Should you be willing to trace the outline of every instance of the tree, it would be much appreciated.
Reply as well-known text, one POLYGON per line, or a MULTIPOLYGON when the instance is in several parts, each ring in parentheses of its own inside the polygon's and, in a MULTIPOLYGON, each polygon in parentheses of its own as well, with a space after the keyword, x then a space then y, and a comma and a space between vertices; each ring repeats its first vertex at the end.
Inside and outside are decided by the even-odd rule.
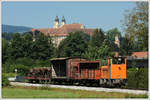
POLYGON ((83 54, 83 58, 84 57, 90 60, 105 59, 103 58, 114 56, 114 52, 113 54, 112 50, 107 43, 107 40, 104 40, 102 43, 102 45, 100 47, 94 46, 89 45, 88 48, 88 50, 83 54))
POLYGON ((62 40, 62 41, 59 46, 57 52, 57 57, 67 57, 80 56, 85 52, 88 46, 89 36, 81 31, 77 31, 74 33, 69 33, 69 35, 66 39, 62 40))
POLYGON ((95 46, 100 47, 102 44, 105 38, 104 32, 100 29, 96 29, 93 36, 92 37, 91 42, 90 40, 90 45, 94 47, 95 46))
POLYGON ((118 52, 119 50, 117 43, 116 45, 115 42, 113 42, 110 40, 106 38, 105 40, 104 40, 106 45, 111 48, 111 52, 118 52))
POLYGON ((10 55, 9 49, 10 45, 8 41, 6 39, 2 38, 2 63, 4 64, 9 57, 10 55))
POLYGON ((113 48, 115 48, 115 46, 114 45, 110 45, 115 43, 113 43, 107 39, 106 40, 106 36, 105 36, 103 31, 100 29, 101 30, 97 29, 96 30, 94 34, 91 39, 90 43, 89 43, 87 51, 85 53, 84 52, 82 56, 89 59, 90 60, 103 59, 101 58, 112 56, 112 51, 115 49, 109 48, 113 46, 114 46, 113 48))
POLYGON ((86 52, 82 54, 83 57, 88 59, 91 60, 95 60, 99 58, 98 55, 98 49, 100 48, 96 47, 92 47, 91 45, 88 45, 88 49, 85 51, 86 52))
POLYGON ((108 30, 107 35, 107 39, 111 41, 112 42, 116 41, 115 40, 115 36, 118 35, 119 35, 119 38, 121 38, 121 32, 116 28, 112 28, 114 29, 108 30))
POLYGON ((125 37, 123 37, 121 43, 119 53, 119 55, 123 56, 130 55, 131 55, 131 54, 133 50, 133 44, 132 44, 130 40, 129 42, 129 39, 125 37))
POLYGON ((30 33, 26 33, 26 35, 25 33, 22 39, 23 39, 23 48, 24 52, 23 50, 24 57, 32 57, 29 55, 31 55, 33 51, 32 50, 31 48, 33 44, 33 38, 31 34, 30 33))
POLYGON ((3 32, 2 34, 2 38, 4 38, 9 41, 13 38, 14 33, 9 33, 3 32))
POLYGON ((105 40, 102 45, 98 50, 98 55, 100 59, 101 57, 101 59, 114 56, 114 54, 109 46, 108 44, 107 46, 107 41, 105 40))
POLYGON ((33 45, 31 47, 32 52, 31 57, 31 58, 35 59, 44 60, 51 58, 53 55, 54 45, 53 44, 50 36, 46 36, 42 33, 38 33, 40 34, 36 35, 35 40, 33 43, 33 45))
POLYGON ((11 55, 12 58, 15 59, 22 57, 24 57, 24 53, 22 52, 24 52, 23 47, 23 42, 24 44, 22 37, 19 33, 15 33, 12 40, 11 41, 10 49, 11 55))
POLYGON ((132 9, 133 10, 127 12, 125 15, 125 20, 123 22, 123 28, 126 34, 126 38, 130 38, 128 39, 133 43, 138 43, 138 47, 139 46, 141 50, 146 51, 148 50, 148 2, 137 2, 136 5, 136 7, 132 9))

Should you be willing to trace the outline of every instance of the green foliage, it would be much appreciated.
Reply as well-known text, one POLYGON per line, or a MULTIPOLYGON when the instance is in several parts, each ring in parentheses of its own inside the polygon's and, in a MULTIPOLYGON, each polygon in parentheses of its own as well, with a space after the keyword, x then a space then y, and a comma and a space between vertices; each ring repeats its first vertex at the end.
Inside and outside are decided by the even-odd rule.
POLYGON ((49 59, 47 60, 35 60, 33 64, 33 67, 50 67, 50 60, 49 59))
POLYGON ((23 45, 23 51, 24 49, 23 53, 24 57, 29 57, 27 58, 31 57, 32 52, 34 52, 32 49, 32 45, 34 44, 32 36, 30 33, 26 33, 22 38, 23 42, 22 47, 23 45))
POLYGON ((101 47, 99 48, 98 52, 99 58, 103 58, 110 57, 114 56, 114 54, 111 50, 111 48, 107 45, 105 41, 104 41, 101 47))
POLYGON ((135 68, 131 68, 133 69, 128 69, 127 74, 128 83, 127 87, 129 88, 140 89, 144 89, 148 90, 148 69, 146 68, 141 68, 137 69, 135 68))
POLYGON ((102 29, 96 29, 93 36, 92 37, 91 42, 90 40, 90 45, 93 47, 100 47, 102 44, 105 38, 104 31, 103 33, 102 29))
POLYGON ((16 73, 5 73, 5 76, 9 77, 7 78, 11 77, 15 77, 16 75, 16 73))
POLYGON ((17 69, 20 76, 21 75, 25 75, 26 71, 27 73, 29 69, 36 67, 50 67, 50 60, 49 59, 45 60, 37 60, 39 59, 35 60, 30 58, 23 57, 25 58, 19 58, 14 61, 12 60, 7 61, 6 63, 2 65, 2 72, 9 73, 14 73, 14 70, 17 69))
POLYGON ((3 32, 2 34, 2 38, 4 38, 9 41, 12 39, 14 34, 13 33, 9 33, 3 32))
POLYGON ((88 46, 89 36, 88 36, 84 33, 80 31, 78 31, 74 33, 70 33, 68 37, 61 42, 58 48, 57 53, 57 57, 67 57, 80 56, 85 52, 88 46))
POLYGON ((148 2, 137 2, 136 5, 135 9, 134 7, 131 11, 129 11, 125 14, 125 18, 123 22, 123 27, 126 34, 126 37, 130 39, 129 40, 133 43, 138 44, 138 46, 137 46, 140 50, 147 51, 148 49, 148 2))
POLYGON ((87 52, 86 50, 85 53, 82 54, 82 56, 89 59, 90 60, 102 59, 108 57, 114 56, 113 49, 112 50, 111 45, 110 41, 109 41, 106 39, 105 38, 104 33, 100 30, 97 29, 92 37, 92 38, 88 46, 87 52))
POLYGON ((113 41, 112 43, 111 40, 105 39, 105 44, 109 47, 110 47, 112 52, 118 52, 119 51, 119 47, 118 49, 117 43, 116 45, 113 41))
POLYGON ((19 33, 15 33, 17 34, 14 34, 13 39, 11 41, 11 46, 10 44, 11 49, 10 50, 11 56, 14 60, 15 59, 25 56, 23 54, 24 49, 23 51, 23 43, 24 43, 22 38, 20 34, 19 33))
POLYGON ((133 50, 133 42, 132 44, 130 40, 129 42, 129 39, 125 37, 123 37, 121 43, 119 53, 119 55, 124 56, 131 55, 131 54, 133 50))
POLYGON ((105 58, 114 56, 114 55, 113 51, 112 53, 110 47, 108 47, 108 44, 107 46, 104 42, 101 47, 97 48, 99 47, 95 47, 89 46, 88 49, 82 56, 90 60, 104 59, 105 58))
POLYGON ((7 40, 3 38, 2 41, 2 72, 9 73, 13 73, 15 69, 18 69, 18 74, 20 75, 24 75, 30 68, 37 67, 49 67, 50 65, 49 59, 53 57, 53 52, 55 49, 52 42, 51 38, 49 36, 45 36, 41 33, 36 34, 35 41, 33 41, 33 35, 32 37, 31 33, 27 33, 23 34, 23 35, 18 33, 14 33, 12 38, 11 41, 7 41, 7 40))
POLYGON ((14 64, 21 64, 25 66, 33 66, 34 62, 34 60, 30 58, 26 57, 22 57, 24 58, 20 58, 16 59, 14 64))
POLYGON ((118 35, 119 35, 119 40, 121 37, 121 32, 116 28, 112 28, 114 29, 108 30, 107 35, 107 39, 111 41, 112 42, 116 41, 115 40, 115 36, 118 35))
POLYGON ((9 86, 9 84, 8 75, 7 77, 5 73, 2 73, 2 87, 7 86, 9 86))
POLYGON ((20 58, 15 61, 15 64, 21 64, 25 66, 32 67, 30 68, 37 67, 49 67, 50 65, 50 60, 49 59, 45 60, 41 60, 37 59, 36 60, 29 58, 23 57, 25 58, 20 58))
POLYGON ((49 36, 45 36, 45 35, 41 33, 39 34, 35 37, 35 41, 33 43, 32 48, 31 46, 32 51, 31 58, 35 59, 44 60, 48 59, 52 57, 53 57, 53 52, 54 48, 51 38, 49 36))
POLYGON ((9 54, 9 58, 14 59, 16 59, 26 57, 30 58, 37 59, 45 60, 51 58, 53 56, 53 52, 54 48, 51 38, 48 36, 46 36, 41 33, 37 34, 35 38, 35 41, 33 41, 33 38, 31 34, 29 33, 25 33, 27 34, 22 35, 18 33, 16 33, 13 35, 13 39, 10 42, 10 46, 9 46, 8 46, 8 42, 4 39, 3 40, 3 50, 4 52, 3 57, 4 63, 6 58, 7 58, 7 54, 9 54), (7 51, 8 49, 8 52, 6 54, 5 52, 7 51), (8 48, 8 47, 9 47, 9 51, 8 48))
POLYGON ((8 41, 6 39, 2 38, 2 56, 3 54, 2 59, 2 63, 4 64, 9 57, 9 49, 10 45, 8 41))
POLYGON ((121 41, 122 38, 121 33, 117 28, 113 28, 113 29, 107 31, 106 40, 107 38, 106 42, 107 40, 107 44, 111 49, 111 50, 115 52, 119 52, 119 48, 118 47, 115 43, 115 38, 117 34, 120 41, 121 41))
POLYGON ((90 44, 88 47, 88 50, 86 51, 85 52, 82 56, 90 60, 94 60, 98 59, 98 47, 92 47, 90 44))
POLYGON ((15 69, 17 69, 17 75, 24 75, 29 71, 30 67, 25 66, 21 64, 14 64, 10 65, 11 66, 7 69, 9 69, 9 72, 14 72, 15 74, 15 69))

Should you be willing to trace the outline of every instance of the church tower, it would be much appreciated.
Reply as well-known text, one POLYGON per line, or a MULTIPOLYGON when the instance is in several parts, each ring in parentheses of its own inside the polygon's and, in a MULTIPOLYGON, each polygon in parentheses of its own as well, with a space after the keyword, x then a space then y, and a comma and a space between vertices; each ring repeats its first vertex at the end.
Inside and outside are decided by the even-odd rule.
POLYGON ((61 26, 62 26, 66 24, 66 19, 65 21, 64 15, 62 19, 61 26))
POLYGON ((119 48, 120 48, 120 44, 119 37, 118 33, 115 37, 115 43, 118 47, 119 48))
POLYGON ((54 24, 54 28, 59 28, 59 20, 58 16, 56 16, 54 24))

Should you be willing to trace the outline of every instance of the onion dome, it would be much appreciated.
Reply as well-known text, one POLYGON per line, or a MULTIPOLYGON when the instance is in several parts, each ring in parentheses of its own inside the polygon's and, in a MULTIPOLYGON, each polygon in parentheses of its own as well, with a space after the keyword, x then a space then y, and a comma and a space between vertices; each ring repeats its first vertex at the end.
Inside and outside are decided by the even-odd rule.
POLYGON ((62 22, 65 22, 65 19, 63 15, 62 22))
POLYGON ((59 22, 58 16, 56 16, 55 21, 59 22))

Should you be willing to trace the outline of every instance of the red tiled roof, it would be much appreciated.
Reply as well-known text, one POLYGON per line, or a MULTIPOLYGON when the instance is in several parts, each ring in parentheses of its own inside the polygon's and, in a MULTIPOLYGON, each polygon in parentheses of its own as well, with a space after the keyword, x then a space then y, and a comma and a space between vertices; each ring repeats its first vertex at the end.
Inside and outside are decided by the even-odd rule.
POLYGON ((75 29, 80 29, 82 25, 83 24, 66 24, 61 27, 63 28, 70 28, 68 29, 72 28, 75 29))
POLYGON ((32 32, 37 31, 39 31, 43 33, 48 36, 48 35, 51 36, 67 36, 68 34, 68 33, 77 31, 79 31, 77 30, 82 31, 90 35, 91 37, 93 34, 95 29, 83 29, 81 28, 82 24, 65 24, 65 25, 59 28, 43 28, 39 29, 41 28, 37 29, 33 29, 31 30, 32 32))
POLYGON ((133 52, 131 56, 135 58, 147 58, 148 56, 148 52, 133 52))

